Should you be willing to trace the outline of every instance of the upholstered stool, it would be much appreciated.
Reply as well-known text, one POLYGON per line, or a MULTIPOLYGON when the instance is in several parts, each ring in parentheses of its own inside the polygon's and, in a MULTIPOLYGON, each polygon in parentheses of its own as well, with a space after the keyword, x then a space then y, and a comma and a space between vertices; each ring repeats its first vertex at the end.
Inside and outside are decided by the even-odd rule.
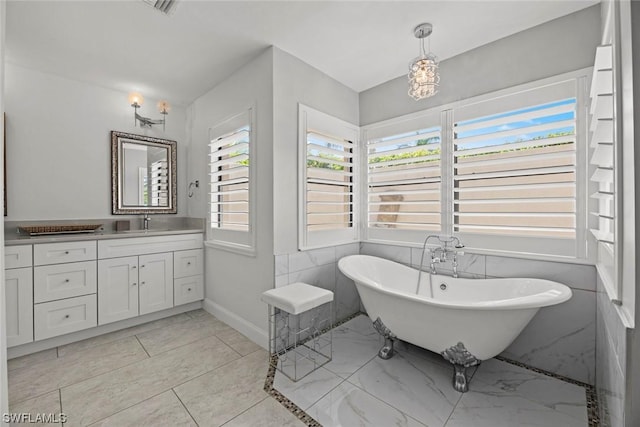
POLYGON ((304 283, 297 282, 286 286, 266 291, 262 295, 262 301, 269 305, 269 350, 271 358, 277 369, 293 381, 297 381, 332 360, 332 338, 333 292, 304 283))

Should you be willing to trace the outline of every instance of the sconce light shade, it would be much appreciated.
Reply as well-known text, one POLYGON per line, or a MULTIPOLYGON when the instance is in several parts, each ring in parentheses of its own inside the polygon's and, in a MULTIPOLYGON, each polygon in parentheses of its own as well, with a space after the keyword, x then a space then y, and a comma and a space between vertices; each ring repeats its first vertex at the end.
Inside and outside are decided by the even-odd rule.
POLYGON ((438 62, 436 57, 433 53, 425 51, 424 44, 424 39, 431 35, 433 29, 431 24, 427 23, 423 23, 414 28, 414 36, 420 40, 420 55, 410 63, 408 76, 409 88, 408 93, 413 99, 418 100, 435 95, 438 91, 439 82, 440 78, 438 70, 438 62))
POLYGON ((135 105, 140 106, 143 104, 144 100, 143 96, 139 93, 135 92, 131 92, 128 97, 129 103, 133 106, 135 105))
POLYGON ((144 100, 143 96, 139 93, 135 92, 131 92, 128 97, 130 105, 134 108, 134 125, 139 125, 141 127, 151 128, 153 125, 162 124, 163 126, 163 131, 165 128, 165 121, 170 109, 170 106, 168 102, 163 100, 158 102, 157 106, 161 114, 165 116, 161 119, 153 119, 139 115, 136 109, 140 108, 144 100))
POLYGON ((160 113, 165 115, 168 114, 171 108, 170 104, 167 101, 163 100, 162 100, 157 103, 157 107, 160 113))

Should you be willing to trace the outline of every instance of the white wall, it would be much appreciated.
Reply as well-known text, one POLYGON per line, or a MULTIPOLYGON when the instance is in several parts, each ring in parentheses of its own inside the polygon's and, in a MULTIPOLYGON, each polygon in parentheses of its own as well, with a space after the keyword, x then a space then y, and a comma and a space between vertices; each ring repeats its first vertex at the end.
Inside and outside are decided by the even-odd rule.
POLYGON ((274 101, 274 150, 273 171, 274 199, 274 254, 283 254, 296 252, 298 248, 298 228, 297 224, 298 212, 297 187, 293 184, 298 182, 298 102, 353 124, 359 124, 359 105, 358 94, 325 74, 278 48, 274 48, 274 101))
MULTIPOLYGON (((111 217, 111 151, 110 131, 115 130, 175 140, 177 144, 178 215, 186 216, 186 194, 187 146, 185 138, 185 109, 174 105, 167 117, 166 133, 158 125, 149 130, 134 126, 133 109, 129 104, 125 93, 12 65, 6 63, 5 104, 7 127, 7 153, 8 221, 74 219, 102 219, 111 217)), ((161 117, 155 108, 157 100, 146 99, 139 114, 154 118, 161 117)))
MULTIPOLYGON (((364 125, 399 116, 548 77, 570 71, 592 66, 594 51, 600 40, 600 7, 597 5, 551 21, 445 60, 440 63, 440 91, 434 97, 419 101, 415 101, 407 95, 408 85, 406 76, 402 76, 360 93, 360 124, 364 125)), ((432 46, 433 50, 437 55, 437 46, 432 46)))
POLYGON ((260 301, 261 292, 274 287, 273 228, 273 50, 269 49, 258 57, 241 68, 225 81, 197 99, 189 108, 190 136, 189 171, 189 181, 198 179, 202 185, 194 197, 189 200, 189 211, 192 216, 205 217, 207 212, 208 174, 207 176, 209 128, 255 105, 256 122, 252 130, 257 150, 256 158, 250 160, 256 164, 257 184, 257 207, 257 222, 256 227, 257 237, 256 256, 246 256, 211 247, 206 247, 206 276, 205 307, 223 320, 261 344, 266 345, 267 306, 260 301))

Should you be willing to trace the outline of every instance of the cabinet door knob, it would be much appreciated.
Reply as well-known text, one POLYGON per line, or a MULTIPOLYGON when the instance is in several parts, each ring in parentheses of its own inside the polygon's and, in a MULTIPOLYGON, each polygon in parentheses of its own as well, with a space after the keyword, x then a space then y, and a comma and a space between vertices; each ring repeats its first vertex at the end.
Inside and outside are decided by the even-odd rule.
POLYGON ((70 279, 65 279, 65 283, 71 282, 70 281, 70 279))
POLYGON ((69 252, 70 251, 65 251, 65 255, 66 253, 68 256, 69 252))
POLYGON ((138 267, 134 265, 133 267, 132 265, 132 269, 136 269, 138 267))
POLYGON ((187 265, 191 265, 191 262, 187 262, 187 265))
POLYGON ((146 266, 144 265, 139 266, 142 268, 143 268, 146 266))
POLYGON ((136 286, 138 284, 134 282, 132 285, 132 286, 136 286))
POLYGON ((67 319, 71 316, 68 314, 66 314, 65 317, 67 319))
POLYGON ((191 288, 188 288, 189 293, 191 290, 191 288))
POLYGON ((142 285, 145 284, 145 281, 143 281, 139 283, 142 285))

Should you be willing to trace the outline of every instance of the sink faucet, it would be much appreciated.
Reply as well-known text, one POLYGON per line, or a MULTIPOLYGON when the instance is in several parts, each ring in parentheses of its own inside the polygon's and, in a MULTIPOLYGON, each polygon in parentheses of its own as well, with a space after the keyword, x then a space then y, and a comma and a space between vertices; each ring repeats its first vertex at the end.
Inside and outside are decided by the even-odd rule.
POLYGON ((148 214, 144 214, 143 221, 143 230, 149 230, 149 228, 150 218, 148 214))

